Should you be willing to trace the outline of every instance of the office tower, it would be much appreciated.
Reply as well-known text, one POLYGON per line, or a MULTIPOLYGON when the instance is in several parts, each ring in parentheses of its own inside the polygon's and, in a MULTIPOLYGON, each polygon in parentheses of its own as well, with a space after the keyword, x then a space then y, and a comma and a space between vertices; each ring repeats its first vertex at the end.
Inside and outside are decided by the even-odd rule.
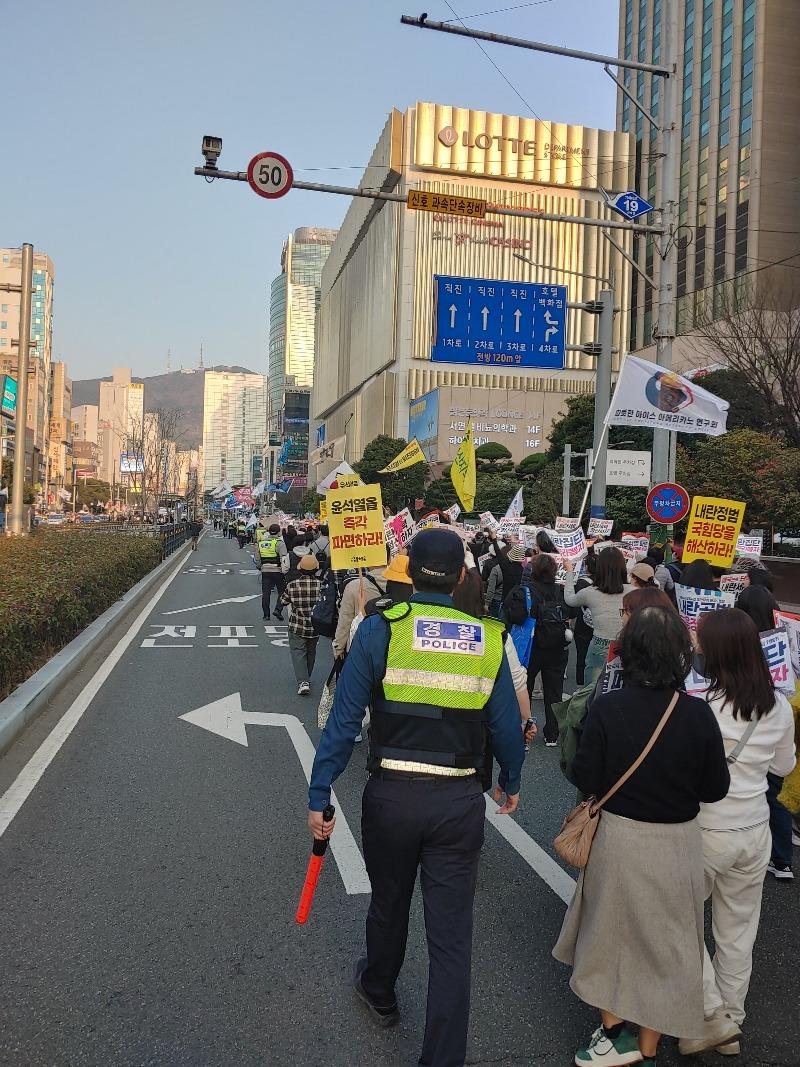
MULTIPOLYGON (((54 265, 47 253, 33 252, 33 287, 31 311, 29 365, 27 415, 26 478, 34 484, 44 484, 48 450, 50 375, 52 341, 54 265)), ((0 291, 0 372, 16 377, 18 368, 18 349, 20 293, 0 291)), ((0 252, 0 284, 8 284, 19 287, 21 283, 22 254, 20 249, 2 248, 0 252)))
MULTIPOLYGON (((672 0, 677 10, 677 125, 680 131, 677 333, 688 334, 697 320, 719 314, 731 289, 743 297, 747 280, 781 285, 796 279, 800 256, 797 234, 800 217, 800 149, 796 135, 796 117, 800 103, 800 83, 796 75, 796 59, 800 45, 800 5, 794 0, 672 0)), ((671 61, 663 52, 667 0, 620 0, 620 54, 632 59, 658 63, 671 61)), ((645 117, 620 92, 618 102, 618 125, 634 134, 636 143, 636 189, 653 204, 663 200, 657 154, 657 134, 645 117)), ((640 350, 650 344, 656 311, 651 287, 634 273, 629 347, 640 350)), ((623 78, 630 91, 657 119, 661 118, 661 79, 628 70, 623 78)), ((652 238, 638 241, 638 264, 657 279, 661 265, 652 238)), ((677 340, 675 363, 692 362, 693 339, 677 340)))
POLYGON ((99 467, 99 478, 112 484, 120 479, 120 455, 127 450, 130 438, 141 438, 144 418, 144 384, 132 382, 130 368, 114 368, 111 381, 101 381, 99 389, 98 440, 100 454, 99 467))
POLYGON ((71 412, 72 408, 72 383, 67 374, 66 363, 54 360, 51 364, 51 376, 49 406, 49 455, 50 465, 48 483, 51 487, 60 488, 71 482, 73 436, 71 412))
POLYGON ((266 379, 264 375, 244 372, 221 372, 205 371, 204 385, 203 440, 203 483, 207 489, 213 489, 225 478, 234 486, 250 485, 252 476, 251 459, 253 446, 262 447, 265 435, 267 398, 266 379))

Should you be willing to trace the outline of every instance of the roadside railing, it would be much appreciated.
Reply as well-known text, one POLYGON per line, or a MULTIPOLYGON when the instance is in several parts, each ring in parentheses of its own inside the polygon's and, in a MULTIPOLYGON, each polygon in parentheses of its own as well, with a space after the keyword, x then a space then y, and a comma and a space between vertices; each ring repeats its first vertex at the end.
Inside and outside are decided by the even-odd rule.
POLYGON ((188 523, 162 524, 114 523, 94 521, 89 523, 63 524, 42 528, 72 531, 78 531, 96 536, 105 535, 158 538, 162 545, 162 560, 170 555, 184 544, 189 536, 188 523))

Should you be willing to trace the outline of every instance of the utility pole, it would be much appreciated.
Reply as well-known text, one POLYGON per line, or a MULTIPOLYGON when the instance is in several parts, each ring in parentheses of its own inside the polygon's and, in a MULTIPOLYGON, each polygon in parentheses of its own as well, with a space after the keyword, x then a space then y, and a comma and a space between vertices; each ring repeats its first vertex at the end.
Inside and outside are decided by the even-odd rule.
POLYGON ((570 498, 572 475, 571 471, 572 457, 572 447, 570 443, 566 443, 564 447, 563 460, 562 501, 562 509, 561 514, 564 516, 569 516, 570 508, 570 498))
POLYGON ((23 243, 22 251, 17 390, 17 400, 15 434, 15 447, 9 532, 13 535, 20 535, 24 534, 23 508, 26 450, 28 378, 32 292, 33 247, 30 243, 23 243))
POLYGON ((606 498, 606 465, 607 435, 603 430, 608 415, 611 393, 613 327, 614 317, 614 293, 609 289, 604 289, 598 293, 598 301, 602 306, 599 317, 598 339, 599 345, 596 368, 596 382, 593 436, 593 454, 594 466, 591 483, 591 517, 604 518, 606 498))

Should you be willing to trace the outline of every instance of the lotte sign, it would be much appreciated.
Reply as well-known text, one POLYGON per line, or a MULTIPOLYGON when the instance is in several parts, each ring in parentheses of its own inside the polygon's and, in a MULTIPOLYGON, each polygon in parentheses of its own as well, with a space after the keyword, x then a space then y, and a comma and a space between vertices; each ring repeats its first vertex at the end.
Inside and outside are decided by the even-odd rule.
POLYGON ((667 525, 680 521, 685 518, 689 511, 690 499, 687 490, 678 483, 659 483, 651 489, 647 497, 646 508, 649 517, 655 522, 667 525))

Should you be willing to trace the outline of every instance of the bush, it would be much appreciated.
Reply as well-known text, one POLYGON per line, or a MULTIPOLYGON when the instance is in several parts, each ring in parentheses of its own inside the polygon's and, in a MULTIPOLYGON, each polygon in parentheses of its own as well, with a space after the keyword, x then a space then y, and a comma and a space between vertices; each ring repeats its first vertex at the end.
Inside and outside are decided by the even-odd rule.
POLYGON ((161 540, 140 536, 120 536, 84 531, 41 530, 31 537, 0 539, 0 698, 4 697, 149 572, 161 559, 161 540))

